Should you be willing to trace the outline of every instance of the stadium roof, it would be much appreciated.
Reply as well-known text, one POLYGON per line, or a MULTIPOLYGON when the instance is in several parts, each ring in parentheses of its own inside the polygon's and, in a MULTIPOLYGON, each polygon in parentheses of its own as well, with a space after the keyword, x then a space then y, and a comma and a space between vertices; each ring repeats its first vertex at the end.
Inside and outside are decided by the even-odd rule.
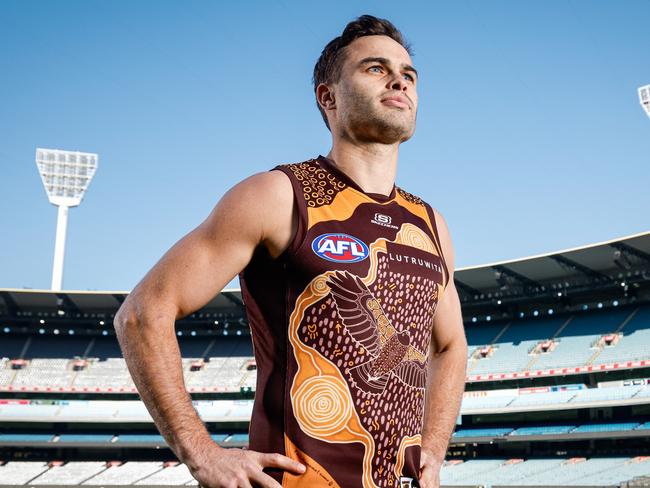
POLYGON ((650 231, 616 239, 554 252, 458 269, 455 274, 456 283, 484 293, 501 288, 503 283, 499 278, 499 274, 523 284, 546 284, 556 282, 571 282, 577 278, 606 279, 622 274, 631 269, 650 266, 650 231))
MULTIPOLYGON (((523 286, 534 286, 560 282, 571 282, 577 280, 611 280, 616 276, 624 276, 628 270, 650 269, 650 231, 597 243, 538 255, 456 269, 455 280, 458 289, 467 294, 488 293, 506 288, 508 283, 523 286)), ((0 303, 7 309, 52 309, 62 305, 81 311, 116 310, 129 292, 125 291, 88 291, 70 290, 56 291, 6 288, 0 290, 0 303)), ((214 297, 204 309, 225 311, 243 307, 240 289, 228 289, 214 297)))

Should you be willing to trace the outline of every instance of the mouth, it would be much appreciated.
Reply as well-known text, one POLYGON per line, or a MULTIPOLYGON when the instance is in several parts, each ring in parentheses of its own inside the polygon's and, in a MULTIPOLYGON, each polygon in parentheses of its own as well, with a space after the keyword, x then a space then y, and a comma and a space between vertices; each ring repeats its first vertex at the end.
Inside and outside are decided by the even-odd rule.
POLYGON ((396 97, 390 97, 385 99, 384 99, 380 102, 382 103, 391 106, 408 109, 410 106, 404 99, 396 97))

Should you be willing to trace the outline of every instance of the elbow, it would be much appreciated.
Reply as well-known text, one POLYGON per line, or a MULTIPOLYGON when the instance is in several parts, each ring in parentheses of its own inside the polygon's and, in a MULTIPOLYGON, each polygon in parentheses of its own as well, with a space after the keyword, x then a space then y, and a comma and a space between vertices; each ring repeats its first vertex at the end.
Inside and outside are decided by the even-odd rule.
POLYGON ((132 310, 127 301, 125 301, 118 310, 113 320, 113 326, 116 334, 120 342, 125 335, 127 330, 133 326, 138 324, 138 319, 136 315, 132 310))
POLYGON ((160 302, 149 302, 145 303, 127 297, 127 298, 118 310, 113 320, 113 324, 118 340, 121 344, 125 340, 127 336, 156 335, 169 332, 174 333, 175 321, 175 314, 173 309, 160 302))

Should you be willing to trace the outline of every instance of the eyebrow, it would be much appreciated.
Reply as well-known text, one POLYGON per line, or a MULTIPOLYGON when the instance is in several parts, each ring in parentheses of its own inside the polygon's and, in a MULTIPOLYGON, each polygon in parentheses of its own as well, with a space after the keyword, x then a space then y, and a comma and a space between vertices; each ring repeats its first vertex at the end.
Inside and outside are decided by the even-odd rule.
MULTIPOLYGON (((380 57, 366 57, 359 62, 359 67, 365 64, 374 63, 374 62, 386 65, 390 65, 390 61, 386 58, 380 57)), ((407 64, 402 64, 401 69, 412 72, 418 77, 418 73, 416 69, 412 66, 407 64)))

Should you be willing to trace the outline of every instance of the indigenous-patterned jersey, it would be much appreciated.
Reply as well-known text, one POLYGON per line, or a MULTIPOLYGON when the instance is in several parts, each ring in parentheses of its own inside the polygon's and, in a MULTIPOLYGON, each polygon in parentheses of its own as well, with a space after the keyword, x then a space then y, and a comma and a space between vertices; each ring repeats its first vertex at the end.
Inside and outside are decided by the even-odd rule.
POLYGON ((240 276, 257 365, 257 389, 249 433, 250 449, 263 452, 278 452, 304 463, 308 468, 302 476, 271 468, 266 471, 285 487, 338 488, 417 487, 432 318, 449 278, 432 208, 422 200, 394 186, 389 196, 367 193, 324 156, 306 162, 276 166, 290 178, 300 215, 296 236, 284 253, 274 260, 261 245, 240 276))

